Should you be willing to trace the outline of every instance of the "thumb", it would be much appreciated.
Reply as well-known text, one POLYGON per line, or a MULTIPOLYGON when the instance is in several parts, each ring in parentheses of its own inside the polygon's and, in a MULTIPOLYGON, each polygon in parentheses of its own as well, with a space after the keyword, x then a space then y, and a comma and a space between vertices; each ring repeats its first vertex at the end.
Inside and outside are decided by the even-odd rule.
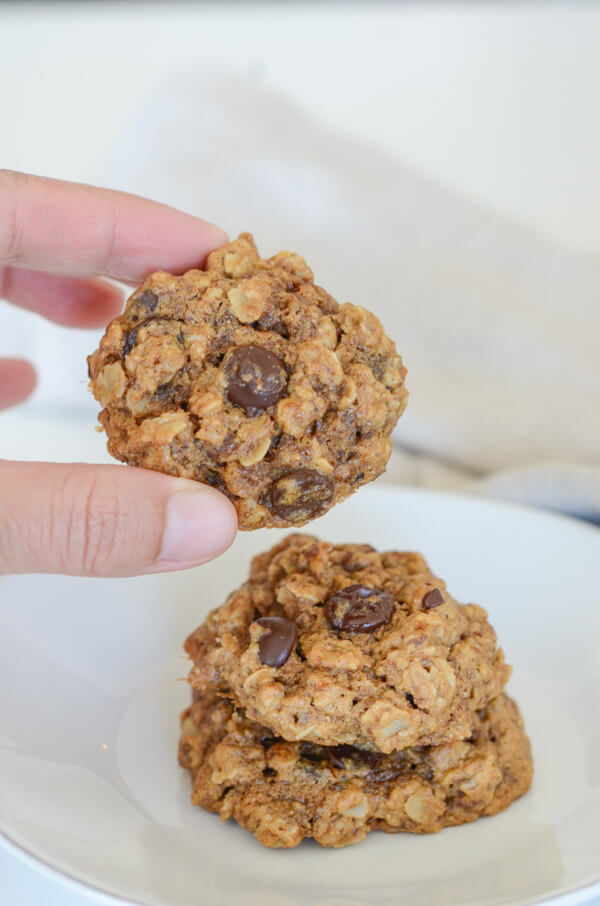
POLYGON ((224 495, 199 483, 127 466, 95 466, 75 464, 0 462, 0 573, 64 573, 69 575, 116 577, 188 568, 208 561, 226 550, 233 541, 238 526, 235 508, 224 495))

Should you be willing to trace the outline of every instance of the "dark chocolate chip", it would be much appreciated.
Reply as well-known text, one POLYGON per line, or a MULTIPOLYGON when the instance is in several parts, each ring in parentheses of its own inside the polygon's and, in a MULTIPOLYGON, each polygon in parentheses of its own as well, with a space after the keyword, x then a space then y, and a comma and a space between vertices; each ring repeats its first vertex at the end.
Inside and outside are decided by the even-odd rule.
POLYGON ((394 608, 394 599, 389 595, 379 590, 357 584, 348 587, 331 595, 325 606, 325 612, 328 620, 336 629, 351 632, 370 632, 389 622, 394 608))
POLYGON ((123 344, 123 355, 128 355, 136 344, 137 344, 138 334, 141 328, 152 322, 168 322, 174 320, 170 318, 158 316, 151 316, 141 321, 137 324, 128 332, 124 335, 123 344))
POLYGON ((140 297, 138 301, 140 305, 144 307, 148 312, 153 312, 157 306, 158 302, 158 298, 153 292, 149 291, 145 291, 140 297))
POLYGON ((287 374, 283 365, 279 359, 263 347, 249 345, 235 348, 227 358, 225 367, 228 381, 227 393, 230 401, 244 409, 249 416, 267 408, 277 402, 285 392, 287 381, 287 374))
POLYGON ((407 700, 411 707, 411 708, 416 709, 417 707, 415 703, 414 696, 409 692, 404 692, 405 696, 407 700))
POLYGON ((324 747, 324 752, 328 760, 337 768, 344 768, 345 762, 349 760, 354 763, 362 764, 366 764, 372 769, 378 766, 382 757, 380 754, 372 752, 350 745, 338 745, 334 746, 324 747))
POLYGON ((320 515, 327 507, 333 497, 334 488, 331 480, 317 471, 302 468, 291 471, 283 475, 273 483, 270 493, 272 510, 275 514, 288 521, 294 522, 320 515))
POLYGON ((126 333, 123 340, 123 355, 126 356, 128 355, 137 343, 137 337, 141 324, 135 326, 132 330, 126 333))
POLYGON ((375 753, 347 744, 332 746, 321 746, 301 740, 299 750, 301 758, 313 764, 319 764, 328 763, 339 769, 349 768, 359 765, 368 765, 371 771, 379 765, 383 757, 380 753, 375 753))
POLYGON ((440 589, 434 588, 423 597, 422 602, 423 609, 428 610, 435 608, 444 602, 444 597, 440 589))
POLYGON ((166 403, 169 402, 173 402, 179 394, 181 394, 182 389, 181 385, 171 381, 166 383, 159 385, 154 393, 154 399, 160 402, 166 403))
POLYGON ((405 751, 400 751, 384 756, 379 754, 379 760, 373 763, 366 779, 371 782, 380 783, 394 779, 407 774, 408 770, 420 770, 420 766, 411 761, 411 754, 405 751))
POLYGON ((295 643, 297 635, 297 627, 295 623, 283 617, 275 616, 259 618, 256 623, 266 630, 262 635, 258 642, 260 660, 263 664, 277 668, 282 666, 287 660, 295 643))
POLYGON ((342 745, 338 746, 324 747, 323 752, 328 761, 335 767, 339 769, 343 769, 345 760, 350 757, 350 751, 352 747, 348 745, 342 745))
POLYGON ((157 320, 156 318, 148 318, 138 323, 134 328, 125 334, 123 341, 123 354, 128 355, 137 343, 138 335, 141 328, 148 323, 157 320))
POLYGON ((318 764, 323 762, 326 759, 324 747, 319 746, 314 744, 301 741, 299 745, 299 753, 301 758, 313 764, 318 764))

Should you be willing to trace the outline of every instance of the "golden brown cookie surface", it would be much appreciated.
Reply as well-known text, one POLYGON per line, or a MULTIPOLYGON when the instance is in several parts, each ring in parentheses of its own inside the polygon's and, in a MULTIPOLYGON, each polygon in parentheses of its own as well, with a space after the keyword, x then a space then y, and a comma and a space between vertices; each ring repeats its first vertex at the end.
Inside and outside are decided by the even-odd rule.
POLYGON ((530 748, 516 704, 504 694, 491 701, 478 716, 469 738, 434 747, 417 746, 385 756, 348 745, 323 747, 303 742, 287 742, 274 737, 210 689, 195 694, 195 703, 182 715, 182 734, 179 752, 181 766, 190 771, 193 785, 192 802, 227 819, 233 818, 268 847, 293 847, 309 836, 324 846, 338 847, 361 841, 371 831, 427 833, 499 813, 529 789, 532 775, 530 748))
POLYGON ((249 579, 187 639, 186 648, 194 663, 189 680, 200 691, 212 686, 243 709, 248 717, 287 741, 304 741, 327 746, 349 744, 389 754, 416 744, 435 745, 468 737, 477 721, 477 711, 502 692, 510 673, 484 610, 475 604, 459 605, 418 553, 378 552, 368 545, 326 543, 308 535, 291 534, 278 545, 253 560, 249 579))
POLYGON ((391 433, 406 404, 405 370, 393 344, 373 314, 349 303, 341 305, 314 283, 312 273, 300 256, 284 251, 267 260, 260 258, 250 234, 243 234, 235 242, 209 255, 206 271, 192 270, 180 277, 161 272, 150 275, 129 300, 125 312, 109 325, 97 351, 89 357, 90 387, 103 408, 99 417, 107 435, 110 454, 130 464, 208 483, 227 494, 236 506, 241 529, 305 524, 384 471, 391 451, 391 433))

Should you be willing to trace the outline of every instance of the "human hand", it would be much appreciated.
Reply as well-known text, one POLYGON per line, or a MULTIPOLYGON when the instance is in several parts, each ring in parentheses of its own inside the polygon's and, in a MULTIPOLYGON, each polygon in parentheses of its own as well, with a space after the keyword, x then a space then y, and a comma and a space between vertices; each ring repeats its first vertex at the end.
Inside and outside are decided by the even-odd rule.
MULTIPOLYGON (((223 494, 198 483, 126 466, 95 466, 80 464, 23 463, 0 461, 0 573, 38 572, 93 576, 125 576, 180 569, 203 563, 221 554, 232 542, 238 525, 234 507, 223 494)), ((218 227, 163 205, 126 194, 0 170, 0 297, 67 327, 101 327, 120 312, 123 298, 117 288, 93 274, 137 284, 151 271, 163 269, 177 274, 201 265, 207 253, 228 240, 218 227)), ((0 409, 23 401, 35 387, 35 371, 29 363, 20 359, 4 359, 0 361, 0 409)))

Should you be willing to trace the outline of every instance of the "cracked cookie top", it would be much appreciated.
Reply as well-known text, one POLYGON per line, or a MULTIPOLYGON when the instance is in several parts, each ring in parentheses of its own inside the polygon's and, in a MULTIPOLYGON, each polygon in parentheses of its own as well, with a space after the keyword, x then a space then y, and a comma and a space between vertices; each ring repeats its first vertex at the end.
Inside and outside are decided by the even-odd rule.
POLYGON ((162 272, 151 274, 129 299, 124 313, 111 322, 98 348, 88 359, 91 389, 102 407, 99 419, 107 434, 110 454, 128 463, 207 483, 227 494, 237 508, 240 528, 301 525, 321 514, 384 471, 391 452, 391 433, 406 404, 405 369, 394 345, 373 313, 349 303, 341 305, 314 282, 312 273, 301 257, 288 251, 261 260, 250 234, 242 234, 237 240, 209 255, 206 270, 192 270, 179 277, 162 272))
POLYGON ((199 691, 211 684, 246 710, 246 714, 275 735, 289 741, 303 740, 327 746, 349 744, 387 753, 415 745, 436 745, 469 736, 478 711, 503 689, 510 673, 484 610, 475 604, 459 605, 418 553, 378 552, 366 544, 328 544, 308 535, 293 534, 269 551, 254 558, 249 579, 188 638, 185 649, 194 661, 189 680, 199 691))

